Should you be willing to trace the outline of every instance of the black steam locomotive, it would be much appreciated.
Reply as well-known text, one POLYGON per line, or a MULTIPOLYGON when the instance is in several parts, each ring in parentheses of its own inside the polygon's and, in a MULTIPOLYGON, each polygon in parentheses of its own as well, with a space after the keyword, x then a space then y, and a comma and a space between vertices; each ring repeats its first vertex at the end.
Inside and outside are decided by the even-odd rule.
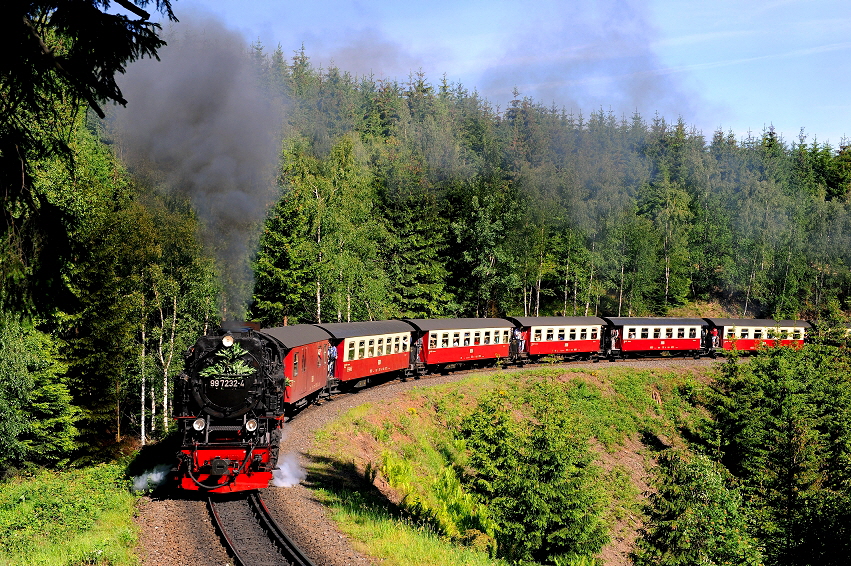
POLYGON ((275 340, 261 333, 245 332, 228 332, 218 336, 203 336, 187 354, 185 370, 179 375, 176 383, 174 412, 183 438, 178 467, 180 487, 190 490, 235 491, 267 487, 276 464, 281 433, 285 379, 282 372, 282 347, 275 340))

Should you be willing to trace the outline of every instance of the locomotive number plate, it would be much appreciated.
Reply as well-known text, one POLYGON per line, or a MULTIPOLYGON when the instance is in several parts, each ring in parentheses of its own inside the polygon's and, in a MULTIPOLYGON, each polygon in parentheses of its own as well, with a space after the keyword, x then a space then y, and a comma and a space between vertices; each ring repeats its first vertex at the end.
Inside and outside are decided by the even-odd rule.
POLYGON ((246 387, 244 379, 213 379, 209 381, 209 387, 217 389, 242 388, 246 387))

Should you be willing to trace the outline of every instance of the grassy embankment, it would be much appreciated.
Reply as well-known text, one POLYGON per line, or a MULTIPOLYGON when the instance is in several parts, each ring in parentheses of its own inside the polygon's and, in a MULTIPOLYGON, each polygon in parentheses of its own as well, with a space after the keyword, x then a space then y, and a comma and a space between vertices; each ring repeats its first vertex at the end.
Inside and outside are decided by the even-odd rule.
POLYGON ((309 482, 313 481, 321 497, 334 509, 335 520, 369 555, 382 559, 384 564, 505 564, 488 556, 486 537, 468 536, 458 526, 477 511, 475 502, 448 470, 465 471, 465 445, 458 433, 461 421, 474 410, 479 399, 495 391, 514 399, 556 386, 569 413, 595 455, 596 490, 604 503, 602 517, 611 539, 598 556, 606 562, 624 562, 643 520, 643 492, 647 489, 654 451, 672 446, 683 447, 682 432, 697 428, 704 415, 693 401, 709 371, 654 371, 602 366, 595 371, 552 369, 506 374, 479 375, 453 384, 414 391, 384 405, 361 405, 318 433, 309 482))
POLYGON ((125 477, 125 466, 118 464, 105 464, 97 466, 60 472, 40 472, 31 477, 16 478, 0 484, 0 564, 19 565, 63 565, 104 564, 116 565, 137 563, 134 550, 138 534, 132 520, 136 498, 131 492, 129 481, 125 477))

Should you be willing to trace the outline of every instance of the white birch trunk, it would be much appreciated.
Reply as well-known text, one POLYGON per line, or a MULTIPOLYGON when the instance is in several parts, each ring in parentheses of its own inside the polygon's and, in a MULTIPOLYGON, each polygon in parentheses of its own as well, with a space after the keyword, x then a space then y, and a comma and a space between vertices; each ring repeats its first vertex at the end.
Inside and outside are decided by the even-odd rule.
POLYGON ((145 360, 146 362, 146 333, 144 321, 144 306, 143 309, 141 339, 142 343, 141 358, 141 400, 140 404, 141 412, 141 436, 140 441, 142 446, 146 446, 146 422, 145 413, 146 391, 145 360))

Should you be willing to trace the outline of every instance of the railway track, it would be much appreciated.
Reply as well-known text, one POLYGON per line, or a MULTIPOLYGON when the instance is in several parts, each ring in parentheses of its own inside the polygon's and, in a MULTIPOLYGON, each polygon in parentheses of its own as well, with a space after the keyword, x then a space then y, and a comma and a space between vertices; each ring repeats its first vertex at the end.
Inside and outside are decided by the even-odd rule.
POLYGON ((312 562, 298 549, 274 520, 258 492, 254 491, 237 497, 223 498, 208 496, 207 505, 216 528, 225 544, 228 551, 234 558, 236 566, 314 566, 312 562))

